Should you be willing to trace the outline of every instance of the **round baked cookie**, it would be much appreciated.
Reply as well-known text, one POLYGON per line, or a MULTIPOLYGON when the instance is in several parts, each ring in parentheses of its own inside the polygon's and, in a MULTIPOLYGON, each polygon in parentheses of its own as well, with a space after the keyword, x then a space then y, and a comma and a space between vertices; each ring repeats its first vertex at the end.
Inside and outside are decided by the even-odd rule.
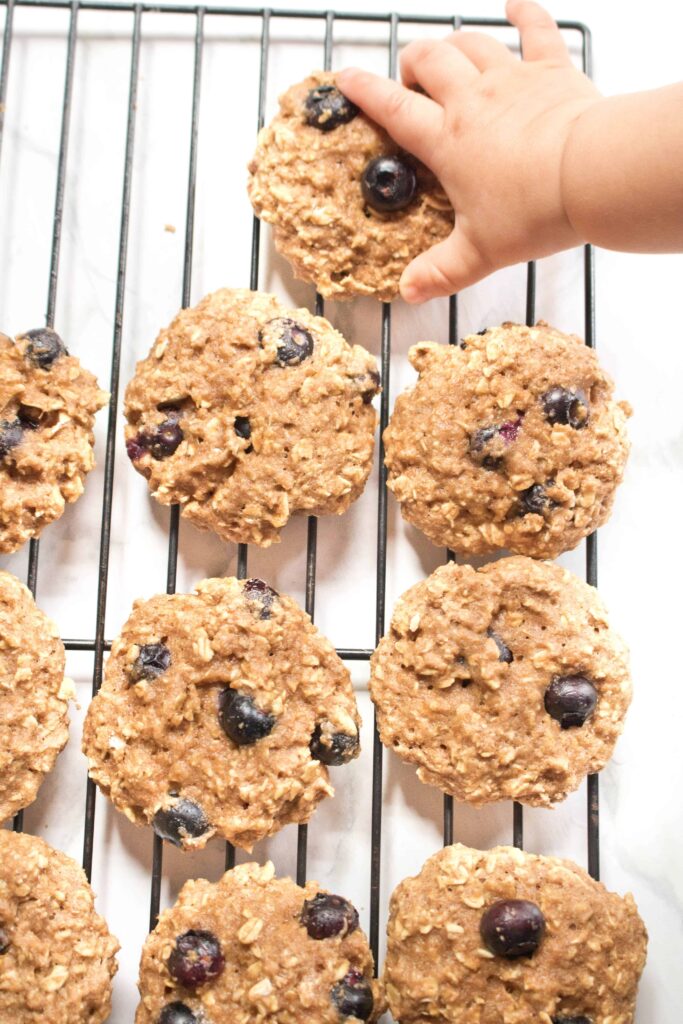
POLYGON ((74 683, 64 676, 65 652, 56 626, 36 606, 29 590, 9 573, 0 570, 0 689, 2 693, 0 704, 0 823, 34 801, 44 777, 53 767, 68 738, 68 701, 74 694, 74 683))
POLYGON ((465 338, 459 347, 422 343, 411 348, 409 358, 420 377, 414 388, 398 397, 384 440, 390 487, 401 506, 402 515, 437 544, 467 554, 487 554, 501 548, 539 558, 551 558, 570 549, 607 520, 624 469, 629 447, 624 427, 631 407, 613 400, 613 384, 601 368, 594 353, 575 336, 563 334, 541 321, 534 328, 508 323, 465 338))
POLYGON ((0 1021, 14 1024, 100 1024, 108 1018, 111 1010, 111 981, 117 969, 115 957, 119 945, 94 907, 94 895, 81 867, 71 858, 34 836, 0 829, 0 1021))
POLYGON ((224 539, 267 546, 279 540, 279 531, 294 513, 342 514, 362 492, 372 465, 376 414, 370 403, 380 387, 375 358, 359 346, 350 346, 328 321, 303 309, 286 310, 274 296, 243 290, 222 289, 206 297, 196 307, 181 311, 171 325, 161 332, 149 356, 139 364, 125 395, 126 445, 133 466, 146 477, 154 497, 164 504, 180 503, 182 514, 201 528, 212 530, 224 539))
POLYGON ((610 758, 632 696, 626 645, 609 627, 606 611, 595 590, 555 564, 519 556, 506 558, 478 569, 450 562, 407 591, 397 603, 389 629, 372 657, 370 687, 383 743, 416 767, 420 779, 474 805, 509 798, 534 806, 549 806, 576 789, 587 773, 599 771, 610 758))
POLYGON ((389 302, 397 293, 401 272, 414 257, 451 234, 455 215, 446 195, 430 171, 394 143, 383 129, 368 119, 337 90, 332 73, 315 72, 280 96, 280 111, 259 134, 256 152, 250 163, 249 195, 257 216, 272 225, 275 247, 290 263, 297 277, 314 283, 323 296, 339 299, 368 294, 389 302))
POLYGON ((46 328, 29 331, 13 340, 0 333, 0 552, 14 552, 30 538, 39 536, 45 526, 62 515, 66 503, 76 501, 83 491, 85 477, 94 466, 93 445, 94 414, 109 401, 109 395, 98 388, 96 378, 81 366, 77 358, 69 355, 61 338, 53 331, 46 328))
POLYGON ((160 836, 185 848, 203 847, 215 833, 246 849, 290 822, 307 822, 319 801, 333 793, 327 766, 343 764, 358 756, 360 720, 349 674, 333 648, 291 597, 278 594, 261 580, 228 578, 202 581, 192 594, 161 595, 136 603, 120 637, 113 644, 102 688, 89 707, 82 742, 93 780, 135 824, 151 823, 160 836))
POLYGON ((612 894, 571 861, 532 855, 505 846, 484 852, 457 845, 447 847, 427 860, 419 875, 402 881, 391 896, 387 954, 383 977, 387 999, 394 1019, 402 1023, 473 1024, 632 1024, 638 983, 646 960, 647 934, 632 897, 612 894))
POLYGON ((354 907, 342 897, 329 894, 312 881, 302 888, 288 878, 275 879, 272 862, 261 866, 250 862, 230 870, 215 884, 202 879, 186 882, 174 907, 164 912, 143 947, 138 984, 141 996, 134 1024, 210 1024, 269 1021, 277 1024, 340 1024, 345 1021, 375 1021, 384 1008, 379 984, 372 980, 373 959, 354 907))

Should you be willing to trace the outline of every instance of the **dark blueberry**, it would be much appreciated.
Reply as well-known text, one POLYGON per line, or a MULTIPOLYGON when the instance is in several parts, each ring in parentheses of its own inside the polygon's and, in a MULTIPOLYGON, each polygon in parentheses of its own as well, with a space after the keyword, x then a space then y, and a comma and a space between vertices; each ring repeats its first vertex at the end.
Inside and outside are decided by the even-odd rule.
POLYGON ((553 1016, 552 1020, 553 1024, 593 1024, 593 1020, 591 1018, 584 1016, 574 1016, 570 1017, 560 1016, 553 1016))
POLYGON ((259 339, 262 345, 267 338, 274 338, 276 346, 276 360, 282 366, 293 366, 298 365, 313 354, 314 342, 312 334, 305 328, 290 318, 277 318, 268 322, 259 333, 259 339))
POLYGON ((219 941, 213 933, 205 930, 189 930, 176 938, 176 942, 167 962, 169 972, 175 980, 185 987, 193 989, 217 978, 223 972, 225 961, 219 941))
POLYGON ((499 635, 491 629, 487 629, 487 636, 493 640, 498 648, 499 656, 498 661, 506 663, 511 663, 514 659, 512 652, 499 635))
POLYGON ((270 734, 276 723, 276 718, 258 707, 251 696, 226 687, 219 695, 219 722, 227 736, 240 746, 251 745, 270 734))
POLYGON ((141 443, 141 434, 139 434, 134 438, 127 439, 125 445, 128 458, 133 462, 135 462, 142 458, 147 453, 148 448, 141 443))
POLYGON ((5 458, 8 453, 21 444, 24 437, 24 427, 18 418, 11 421, 4 420, 0 421, 0 461, 5 458))
POLYGON ((142 680, 152 680, 157 678, 168 669, 171 663, 171 653, 164 643, 143 644, 140 648, 140 652, 131 669, 130 676, 132 682, 136 683, 142 680))
POLYGON ((44 369, 49 369, 58 358, 68 354, 65 344, 56 332, 48 328, 42 328, 26 332, 25 336, 29 341, 26 351, 27 357, 37 366, 44 369))
POLYGON ((341 1016, 354 1018, 366 1021, 372 1014, 374 1003, 372 988, 368 980, 356 969, 352 968, 340 982, 333 987, 331 994, 332 1001, 337 1008, 341 1016))
POLYGON ((469 446, 471 452, 479 452, 483 450, 490 441, 497 437, 498 433, 498 426, 487 426, 478 430, 470 436, 469 446))
POLYGON ((209 831, 210 825, 203 810, 194 802, 184 798, 179 798, 171 805, 158 811, 155 815, 153 821, 154 831, 162 838, 179 847, 183 847, 183 840, 190 838, 197 838, 209 831))
POLYGON ((320 725, 316 725, 310 744, 311 755, 317 760, 329 766, 339 766, 347 763, 356 757, 359 751, 359 740, 357 735, 353 736, 343 733, 334 733, 330 736, 325 735, 324 739, 320 725))
POLYGON ((353 905, 341 896, 330 894, 318 893, 313 899, 304 901, 300 919, 308 934, 312 939, 321 940, 341 935, 345 936, 356 930, 359 924, 358 914, 353 905))
POLYGON ((488 426, 480 429, 470 436, 469 447, 469 452, 474 461, 489 470, 495 470, 501 467, 503 446, 500 442, 497 426, 488 426))
POLYGON ((194 1013, 182 1002, 176 1001, 163 1008, 156 1024, 198 1024, 198 1019, 194 1013))
POLYGON ((555 677, 546 690, 544 699, 545 709, 551 717, 560 723, 562 729, 582 726, 592 715, 596 707, 598 696, 596 688, 591 681, 580 675, 563 677, 555 677))
POLYGON ((369 380, 370 384, 366 390, 362 392, 363 404, 370 404, 380 388, 380 374, 376 371, 369 371, 369 373, 362 380, 369 380))
POLYGON ((489 470, 494 470, 499 468, 507 448, 517 439, 522 423, 522 416, 515 420, 507 421, 501 424, 488 426, 481 428, 471 435, 469 441, 469 452, 473 460, 489 470))
POLYGON ((487 327, 476 332, 477 335, 482 336, 486 335, 490 329, 487 327))
POLYGON ((417 188, 417 180, 415 172, 411 166, 395 156, 381 156, 370 161, 364 170, 361 181, 361 189, 363 197, 368 205, 379 212, 391 212, 401 210, 408 206, 414 198, 417 188))
POLYGON ((539 907, 534 902, 516 899, 498 901, 488 908, 481 918, 480 933, 487 948, 494 954, 508 958, 532 955, 541 943, 545 930, 545 919, 539 907))
POLYGON ((272 605, 279 596, 277 592, 262 580, 257 578, 250 578, 245 581, 243 587, 243 594, 248 600, 256 602, 261 606, 259 617, 261 619, 270 619, 272 605))
POLYGON ((249 418, 242 416, 236 416, 234 423, 234 429, 236 434, 241 438, 247 440, 251 439, 251 428, 249 418))
POLYGON ((520 493, 519 500, 523 516, 530 513, 543 515, 552 504, 546 493, 545 487, 541 484, 537 483, 528 488, 520 493))
POLYGON ((318 86, 309 91, 305 101, 305 117, 306 123, 324 132, 328 132, 342 124, 348 123, 356 117, 359 112, 359 108, 344 96, 335 85, 327 84, 318 86))
POLYGON ((567 389, 559 386, 555 386, 541 396, 541 400, 547 420, 552 424, 567 424, 576 429, 580 429, 586 426, 590 417, 589 403, 584 391, 578 388, 567 389))
POLYGON ((150 430, 141 430, 135 438, 127 440, 126 445, 127 454, 132 461, 136 461, 149 451, 155 460, 160 461, 172 455, 183 441, 184 435, 179 423, 177 413, 173 412, 162 423, 150 430))
POLYGON ((162 460, 171 455, 175 452, 183 440, 184 434, 175 416, 170 416, 156 428, 149 436, 149 442, 148 446, 153 458, 158 461, 162 460))
POLYGON ((35 430, 39 428, 41 424, 50 421, 56 422, 56 416, 53 418, 52 414, 46 413, 34 406, 20 405, 17 414, 17 418, 24 429, 29 430, 35 430))
POLYGON ((6 954, 10 946, 10 941, 9 936, 7 932, 4 928, 0 926, 0 956, 6 954))

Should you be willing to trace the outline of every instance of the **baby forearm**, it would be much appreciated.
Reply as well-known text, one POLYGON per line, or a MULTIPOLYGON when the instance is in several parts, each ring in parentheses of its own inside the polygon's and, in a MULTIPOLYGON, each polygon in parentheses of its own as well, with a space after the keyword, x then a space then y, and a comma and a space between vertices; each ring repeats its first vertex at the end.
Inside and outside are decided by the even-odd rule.
POLYGON ((562 194, 567 216, 578 237, 602 247, 633 252, 674 252, 683 249, 683 84, 601 100, 584 111, 572 126, 565 148, 562 166, 562 194))

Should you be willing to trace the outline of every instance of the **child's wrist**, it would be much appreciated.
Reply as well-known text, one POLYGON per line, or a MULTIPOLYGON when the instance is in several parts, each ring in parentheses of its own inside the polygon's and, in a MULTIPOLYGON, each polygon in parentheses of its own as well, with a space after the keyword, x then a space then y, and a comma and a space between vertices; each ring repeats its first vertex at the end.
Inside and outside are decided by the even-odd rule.
POLYGON ((598 144, 591 129, 587 128, 589 118, 601 100, 596 100, 579 113, 569 124, 563 148, 560 169, 560 192, 564 218, 577 238, 577 244, 583 244, 591 241, 589 226, 586 221, 585 209, 590 206, 589 196, 591 191, 589 176, 585 174, 585 149, 587 142, 592 145, 598 144))

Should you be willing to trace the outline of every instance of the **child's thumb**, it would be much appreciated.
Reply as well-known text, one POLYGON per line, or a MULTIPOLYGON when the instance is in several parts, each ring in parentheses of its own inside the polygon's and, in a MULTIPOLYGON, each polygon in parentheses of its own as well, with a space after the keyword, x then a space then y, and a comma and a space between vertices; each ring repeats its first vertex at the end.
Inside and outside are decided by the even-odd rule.
POLYGON ((457 226, 449 237, 415 258, 403 272, 400 283, 401 296, 409 303, 419 303, 431 298, 451 295, 475 283, 490 273, 492 268, 457 226))

